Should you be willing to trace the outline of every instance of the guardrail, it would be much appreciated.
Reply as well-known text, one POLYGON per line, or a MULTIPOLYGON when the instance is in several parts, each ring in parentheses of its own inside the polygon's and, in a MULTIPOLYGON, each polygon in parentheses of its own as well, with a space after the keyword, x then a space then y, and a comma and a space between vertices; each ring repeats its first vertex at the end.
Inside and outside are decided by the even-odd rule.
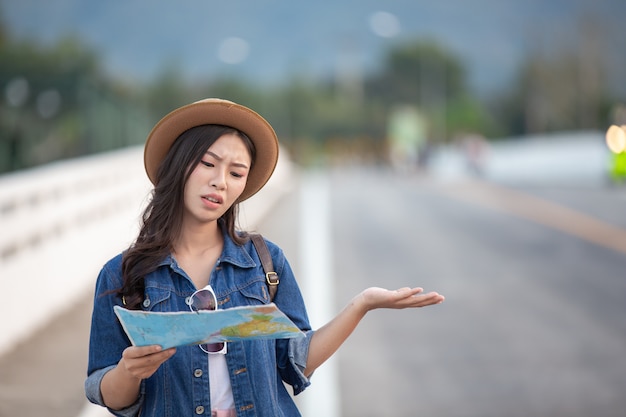
MULTIPOLYGON (((150 185, 143 167, 143 147, 133 147, 112 152, 55 163, 29 170, 0 176, 0 293, 4 297, 0 307, 0 355, 36 331, 65 310, 70 309, 80 297, 91 297, 97 274, 106 261, 129 246, 137 233, 140 216, 149 196, 150 185)), ((291 164, 286 154, 282 152, 276 171, 264 189, 240 207, 240 223, 243 229, 252 229, 291 183, 291 164)))
POLYGON ((40 246, 44 246, 68 233, 72 233, 72 229, 84 227, 91 223, 115 214, 131 205, 134 209, 138 209, 138 199, 147 195, 148 185, 141 163, 141 149, 134 148, 102 155, 67 161, 23 172, 0 177, 0 257, 4 263, 29 250, 35 250, 40 246))
POLYGON ((77 297, 82 297, 93 286, 97 272, 104 262, 129 244, 137 229, 137 221, 149 192, 149 184, 143 171, 142 160, 142 149, 135 147, 108 153, 60 162, 0 177, 0 292, 4 296, 0 307, 1 323, 0 354, 27 336, 65 309, 72 307, 77 297))

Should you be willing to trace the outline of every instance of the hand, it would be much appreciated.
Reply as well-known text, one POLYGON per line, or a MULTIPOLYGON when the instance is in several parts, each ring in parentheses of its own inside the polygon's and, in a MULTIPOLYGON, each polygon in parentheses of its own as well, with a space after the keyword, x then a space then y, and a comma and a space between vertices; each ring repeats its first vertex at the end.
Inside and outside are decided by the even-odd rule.
POLYGON ((434 291, 423 295, 423 288, 401 288, 396 291, 373 287, 365 290, 355 297, 351 301, 338 315, 314 333, 311 339, 309 347, 309 353, 304 374, 309 376, 323 363, 335 353, 340 346, 349 336, 368 311, 379 308, 401 309, 423 307, 440 303, 444 301, 444 297, 434 291))
POLYGON ((176 351, 175 347, 163 351, 159 345, 139 347, 131 346, 125 349, 122 354, 122 358, 117 366, 123 369, 134 378, 139 379, 145 379, 154 374, 161 364, 173 356, 176 351))
POLYGON ((423 294, 423 288, 410 288, 406 287, 395 290, 389 290, 376 287, 372 287, 363 291, 360 296, 364 304, 364 308, 368 311, 379 308, 383 308, 398 309, 423 307, 442 303, 446 298, 436 292, 431 292, 423 294))

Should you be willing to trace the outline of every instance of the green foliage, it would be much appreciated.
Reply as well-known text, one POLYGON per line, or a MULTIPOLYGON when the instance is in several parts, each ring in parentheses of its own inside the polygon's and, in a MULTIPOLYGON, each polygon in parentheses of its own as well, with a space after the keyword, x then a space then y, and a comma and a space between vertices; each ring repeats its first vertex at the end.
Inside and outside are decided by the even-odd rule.
POLYGON ((457 97, 449 102, 446 112, 447 118, 447 128, 452 136, 468 133, 479 133, 487 137, 493 137, 499 134, 498 126, 490 116, 485 107, 479 102, 468 95, 457 97))
POLYGON ((612 55, 620 55, 617 51, 606 50, 607 40, 611 35, 591 14, 579 23, 579 28, 574 37, 559 41, 548 37, 535 43, 520 66, 514 79, 507 91, 503 91, 493 98, 490 107, 492 113, 501 123, 506 133, 515 136, 545 132, 569 130, 604 130, 613 122, 611 113, 616 104, 625 102, 624 89, 611 89, 609 64, 620 62, 612 55))
POLYGON ((73 157, 117 148, 138 142, 133 140, 138 130, 145 130, 148 123, 144 107, 135 105, 138 101, 132 90, 105 78, 96 55, 81 44, 76 38, 69 37, 48 48, 26 41, 0 43, 0 89, 4 94, 4 100, 0 102, 0 151, 4 156, 0 161, 0 173, 31 167, 59 159, 73 157))
MULTIPOLYGON (((458 135, 470 132, 485 134, 493 130, 486 111, 481 103, 469 94, 464 67, 459 59, 434 41, 416 41, 399 45, 390 50, 385 61, 385 65, 379 73, 372 76, 367 80, 366 89, 368 100, 382 104, 388 110, 399 104, 412 105, 426 118, 429 128, 428 139, 431 143, 451 141, 458 135)), ((386 117, 379 121, 385 124, 386 117)), ((379 131, 384 126, 377 126, 379 131)))
POLYGON ((455 141, 459 137, 474 133, 489 138, 565 129, 604 129, 611 118, 611 112, 617 99, 607 88, 601 47, 564 48, 531 51, 508 90, 483 100, 472 94, 466 82, 466 70, 462 61, 445 47, 431 40, 408 40, 390 47, 379 70, 364 77, 337 81, 302 79, 297 73, 282 85, 268 86, 255 84, 227 75, 208 80, 189 80, 177 62, 169 62, 155 79, 129 83, 106 75, 96 53, 88 49, 76 38, 69 37, 48 48, 25 41, 12 41, 3 29, 0 18, 0 87, 5 99, 0 102, 0 173, 57 160, 142 143, 152 126, 163 116, 179 106, 207 97, 227 98, 253 108, 272 123, 283 145, 288 148, 299 163, 314 164, 336 160, 357 159, 379 162, 385 160, 387 141, 386 134, 390 110, 399 105, 412 105, 426 119, 428 141, 432 144, 455 141))
POLYGON ((466 92, 465 75, 460 60, 433 41, 419 41, 408 43, 392 48, 388 54, 383 71, 377 76, 372 77, 368 85, 369 94, 380 98, 386 103, 402 102, 415 104, 422 108, 437 106, 466 92))

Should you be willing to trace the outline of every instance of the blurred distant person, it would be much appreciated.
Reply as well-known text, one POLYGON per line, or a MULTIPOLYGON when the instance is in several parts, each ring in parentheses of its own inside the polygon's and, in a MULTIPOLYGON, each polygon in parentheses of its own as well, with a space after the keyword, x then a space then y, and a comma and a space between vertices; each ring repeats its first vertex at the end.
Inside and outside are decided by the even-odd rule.
POLYGON ((267 121, 250 109, 226 100, 206 99, 180 108, 167 115, 153 128, 146 141, 144 159, 146 171, 154 187, 138 236, 132 246, 105 264, 97 279, 90 337, 88 375, 85 384, 86 394, 90 401, 106 407, 116 416, 300 416, 285 386, 290 385, 296 395, 305 389, 313 372, 333 354, 348 337, 368 311, 380 308, 400 309, 422 307, 441 303, 445 298, 435 292, 424 294, 421 288, 390 290, 374 287, 363 290, 331 321, 315 332, 311 329, 302 297, 293 273, 281 249, 265 240, 280 280, 273 300, 259 257, 248 233, 235 229, 238 204, 259 191, 270 178, 278 159, 278 140, 267 121), (133 347, 114 313, 113 307, 160 312, 189 311, 200 291, 221 308, 275 303, 307 336, 302 338, 270 340, 262 339, 221 343, 216 345, 193 345, 163 350, 160 346, 133 347))
POLYGON ((478 134, 469 134, 462 138, 461 143, 466 162, 467 167, 470 173, 477 176, 482 176, 484 172, 484 168, 487 151, 487 143, 484 137, 478 134))
POLYGON ((413 106, 406 105, 394 108, 390 115, 387 128, 387 134, 389 146, 389 155, 391 164, 394 169, 401 173, 409 173, 426 166, 428 151, 426 139, 426 121, 419 111, 413 106))

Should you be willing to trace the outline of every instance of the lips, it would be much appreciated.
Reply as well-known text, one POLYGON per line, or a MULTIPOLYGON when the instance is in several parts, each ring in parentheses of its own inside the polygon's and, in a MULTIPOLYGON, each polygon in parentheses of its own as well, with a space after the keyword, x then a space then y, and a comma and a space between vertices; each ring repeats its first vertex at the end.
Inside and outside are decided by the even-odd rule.
POLYGON ((213 194, 209 194, 211 195, 203 195, 202 198, 203 199, 209 202, 216 204, 222 204, 223 202, 223 200, 221 196, 213 194))

